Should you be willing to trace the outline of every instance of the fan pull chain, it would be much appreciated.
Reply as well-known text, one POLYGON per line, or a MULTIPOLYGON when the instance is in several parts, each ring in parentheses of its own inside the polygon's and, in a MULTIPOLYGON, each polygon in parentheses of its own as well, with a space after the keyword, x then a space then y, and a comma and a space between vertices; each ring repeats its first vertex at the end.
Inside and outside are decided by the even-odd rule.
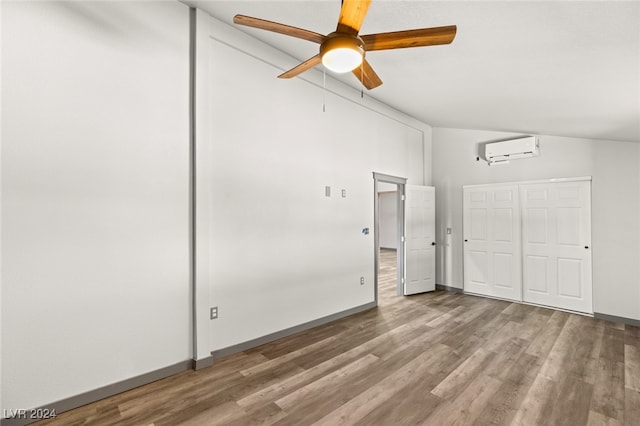
POLYGON ((326 67, 323 67, 323 113, 326 112, 326 67))
POLYGON ((361 65, 361 97, 363 100, 364 96, 364 61, 361 65))

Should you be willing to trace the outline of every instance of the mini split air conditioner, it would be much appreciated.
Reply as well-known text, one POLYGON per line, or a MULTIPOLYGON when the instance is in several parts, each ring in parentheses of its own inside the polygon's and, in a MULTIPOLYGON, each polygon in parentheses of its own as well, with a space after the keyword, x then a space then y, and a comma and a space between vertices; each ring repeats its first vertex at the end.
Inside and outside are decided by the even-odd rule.
POLYGON ((489 165, 507 164, 509 160, 516 159, 527 158, 539 155, 539 142, 537 137, 533 136, 525 137, 485 144, 485 158, 488 162, 489 165))

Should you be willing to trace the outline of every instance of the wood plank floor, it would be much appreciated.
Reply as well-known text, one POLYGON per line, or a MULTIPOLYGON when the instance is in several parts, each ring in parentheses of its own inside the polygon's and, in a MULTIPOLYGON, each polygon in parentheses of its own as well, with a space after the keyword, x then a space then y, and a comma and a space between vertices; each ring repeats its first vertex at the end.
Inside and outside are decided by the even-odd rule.
POLYGON ((408 297, 395 296, 395 251, 383 250, 379 296, 379 307, 218 361, 210 368, 199 371, 189 371, 59 415, 55 420, 39 423, 55 425, 357 425, 640 425, 640 328, 542 308, 441 291, 408 297))

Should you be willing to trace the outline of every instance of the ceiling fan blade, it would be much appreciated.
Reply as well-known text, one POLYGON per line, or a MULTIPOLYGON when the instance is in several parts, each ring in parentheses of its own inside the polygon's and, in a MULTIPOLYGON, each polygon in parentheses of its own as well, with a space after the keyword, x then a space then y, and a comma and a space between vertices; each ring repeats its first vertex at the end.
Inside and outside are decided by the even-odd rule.
POLYGON ((365 59, 360 67, 356 68, 352 72, 362 83, 368 90, 371 90, 383 84, 383 83, 379 76, 375 72, 369 63, 365 59))
POLYGON ((450 44, 455 38, 457 27, 454 25, 450 26, 439 27, 382 33, 360 36, 365 44, 365 50, 370 51, 403 48, 426 46, 435 45, 450 44))
POLYGON ((319 44, 323 42, 325 38, 324 35, 307 30, 279 23, 243 15, 235 15, 233 21, 236 24, 261 29, 286 35, 314 42, 319 44))
POLYGON ((318 65, 322 62, 321 59, 320 54, 319 54, 312 57, 304 62, 289 70, 278 76, 278 78, 288 79, 296 76, 318 65))
POLYGON ((336 32, 349 34, 353 35, 357 35, 362 25, 369 7, 371 0, 343 0, 343 2, 339 18, 336 32))

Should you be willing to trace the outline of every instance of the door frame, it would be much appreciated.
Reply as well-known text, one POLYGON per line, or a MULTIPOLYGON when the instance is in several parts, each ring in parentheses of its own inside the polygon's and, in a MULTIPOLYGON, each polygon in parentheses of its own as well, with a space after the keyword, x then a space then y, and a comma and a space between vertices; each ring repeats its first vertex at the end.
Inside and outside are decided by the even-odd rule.
POLYGON ((380 263, 379 254, 380 247, 379 234, 379 214, 378 187, 379 182, 394 184, 397 186, 397 201, 397 248, 397 293, 400 297, 404 294, 403 281, 405 274, 404 268, 405 262, 404 237, 405 218, 404 209, 404 204, 405 190, 407 179, 400 177, 374 172, 373 171, 374 185, 374 269, 374 300, 377 306, 378 300, 378 279, 380 263))

